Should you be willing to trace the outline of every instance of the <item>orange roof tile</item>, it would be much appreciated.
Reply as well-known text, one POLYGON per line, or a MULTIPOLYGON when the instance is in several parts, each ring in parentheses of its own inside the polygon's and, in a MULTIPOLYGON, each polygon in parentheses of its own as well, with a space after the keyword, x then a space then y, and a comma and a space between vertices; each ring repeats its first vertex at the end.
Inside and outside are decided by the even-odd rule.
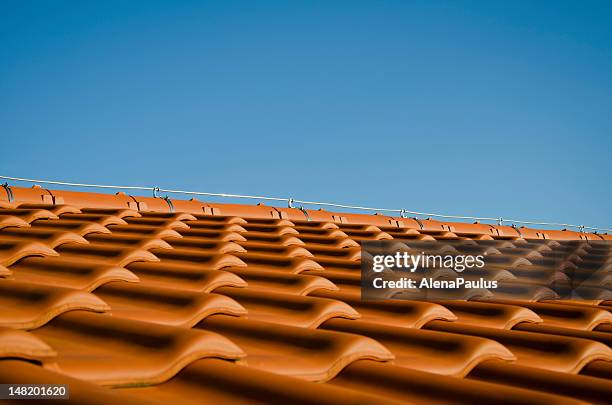
POLYGON ((612 280, 606 272, 589 282, 595 300, 551 300, 551 291, 532 281, 565 280, 547 270, 559 257, 568 258, 566 268, 583 277, 597 263, 612 263, 611 247, 592 244, 588 261, 581 250, 574 251, 552 240, 612 240, 612 236, 492 225, 461 223, 256 205, 225 204, 112 194, 11 187, 13 201, 0 189, 0 383, 69 383, 72 399, 81 403, 198 403, 203 398, 221 403, 491 403, 609 403, 612 393, 612 299, 606 295, 612 280), (488 240, 485 250, 492 260, 486 274, 500 282, 500 295, 507 300, 431 301, 392 300, 366 301, 360 297, 361 244, 365 241, 396 240, 398 249, 410 250, 410 240, 439 242, 451 239, 488 240))

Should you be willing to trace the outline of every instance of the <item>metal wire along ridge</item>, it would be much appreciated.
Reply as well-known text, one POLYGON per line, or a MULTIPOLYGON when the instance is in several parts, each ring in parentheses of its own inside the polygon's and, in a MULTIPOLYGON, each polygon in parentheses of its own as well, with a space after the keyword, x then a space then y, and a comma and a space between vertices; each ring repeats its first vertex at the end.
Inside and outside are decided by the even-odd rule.
POLYGON ((296 208, 294 204, 322 206, 376 212, 398 213, 400 217, 406 217, 407 214, 417 216, 464 220, 488 221, 497 223, 498 225, 509 224, 537 225, 576 228, 580 232, 587 230, 608 232, 612 231, 612 227, 606 228, 562 223, 530 221, 502 218, 504 217, 483 217, 441 214, 421 212, 404 209, 396 209, 378 208, 323 202, 302 200, 291 198, 246 195, 179 190, 166 189, 154 186, 125 186, 93 184, 22 178, 5 176, 0 176, 0 179, 33 183, 50 184, 77 187, 85 187, 107 189, 140 190, 152 192, 154 197, 159 197, 160 192, 175 194, 197 195, 226 198, 249 199, 284 202, 291 208, 296 208))

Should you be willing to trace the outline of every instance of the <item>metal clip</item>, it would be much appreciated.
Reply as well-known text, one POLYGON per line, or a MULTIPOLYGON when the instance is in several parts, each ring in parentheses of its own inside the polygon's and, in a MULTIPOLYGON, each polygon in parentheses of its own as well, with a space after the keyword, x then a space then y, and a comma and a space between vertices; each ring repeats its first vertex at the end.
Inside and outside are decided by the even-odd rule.
POLYGON ((171 200, 167 194, 166 196, 162 197, 165 200, 169 207, 171 213, 174 213, 175 211, 174 205, 173 204, 171 200))
POLYGON ((305 216, 307 221, 310 222, 311 220, 309 215, 307 211, 304 207, 303 205, 297 208, 302 211, 305 216))
POLYGON ((10 203, 14 202, 14 197, 11 189, 7 181, 3 185, 2 183, 3 188, 5 188, 8 198, 8 202, 10 203))

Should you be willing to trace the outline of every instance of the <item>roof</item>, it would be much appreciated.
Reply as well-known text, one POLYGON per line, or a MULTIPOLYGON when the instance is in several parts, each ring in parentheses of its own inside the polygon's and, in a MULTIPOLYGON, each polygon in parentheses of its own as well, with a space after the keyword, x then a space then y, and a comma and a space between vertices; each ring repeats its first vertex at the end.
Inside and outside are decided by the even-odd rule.
MULTIPOLYGON (((69 383, 72 398, 82 403, 230 403, 464 403, 553 403, 608 402, 612 396, 612 301, 538 301, 537 292, 523 300, 496 302, 470 301, 425 302, 404 300, 364 301, 360 299, 360 244, 365 240, 482 238, 522 247, 525 255, 534 254, 531 239, 593 240, 612 239, 609 235, 459 223, 255 205, 244 205, 42 189, 41 187, 0 189, 0 383, 69 383)), ((555 244, 546 245, 554 252, 555 244)))

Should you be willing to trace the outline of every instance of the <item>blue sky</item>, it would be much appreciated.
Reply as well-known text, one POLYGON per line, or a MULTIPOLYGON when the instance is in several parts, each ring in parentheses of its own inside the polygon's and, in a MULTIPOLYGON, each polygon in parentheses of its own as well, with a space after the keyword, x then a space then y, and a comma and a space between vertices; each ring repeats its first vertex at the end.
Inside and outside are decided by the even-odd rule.
POLYGON ((612 226, 612 159, 612 5, 608 2, 461 2, 457 1, 339 2, 170 2, 92 2, 4 1, 0 3, 0 175, 238 193, 259 194, 469 215, 499 216, 612 226))

